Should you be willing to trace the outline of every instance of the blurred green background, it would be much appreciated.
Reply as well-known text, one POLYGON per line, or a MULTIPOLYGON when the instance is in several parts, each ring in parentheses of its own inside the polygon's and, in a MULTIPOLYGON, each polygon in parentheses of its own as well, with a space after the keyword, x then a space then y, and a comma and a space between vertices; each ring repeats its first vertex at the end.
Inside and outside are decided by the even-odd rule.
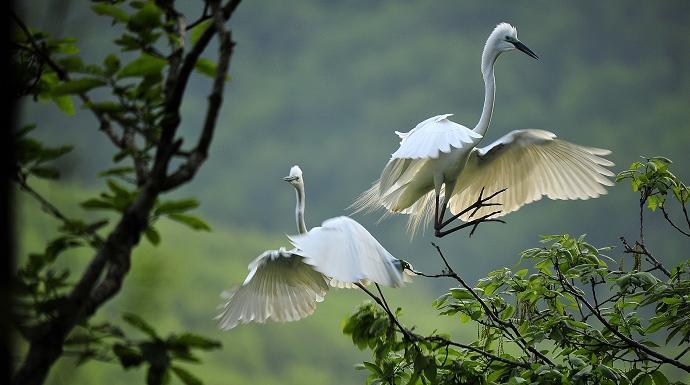
MULTIPOLYGON (((173 223, 159 223, 164 242, 157 249, 145 243, 134 254, 132 272, 119 296, 99 313, 98 318, 116 320, 124 310, 139 313, 164 333, 185 328, 222 340, 223 350, 205 355, 203 367, 190 368, 208 384, 250 383, 269 384, 362 384, 365 377, 352 366, 368 356, 341 334, 341 322, 365 296, 359 291, 332 290, 312 317, 296 323, 241 326, 228 332, 217 331, 213 319, 220 292, 245 279, 247 263, 264 250, 288 245, 284 233, 295 233, 293 189, 281 179, 295 163, 305 171, 308 226, 316 226, 326 218, 347 213, 344 209, 375 180, 398 143, 394 130, 407 131, 423 119, 440 113, 455 113, 454 120, 472 128, 479 117, 484 96, 479 57, 486 38, 496 24, 506 20, 518 28, 520 38, 542 58, 538 62, 520 53, 503 54, 496 66, 497 91, 494 117, 484 145, 513 129, 542 127, 576 143, 611 149, 616 173, 642 155, 664 155, 676 161, 675 170, 686 180, 690 179, 690 70, 690 3, 684 0, 659 2, 595 1, 466 2, 356 1, 243 2, 230 23, 237 46, 231 65, 231 76, 209 159, 193 182, 171 196, 197 196, 202 202, 201 214, 214 226, 213 233, 194 233, 173 223)), ((470 239, 462 233, 439 242, 466 280, 472 281, 501 266, 513 266, 521 250, 537 245, 539 234, 563 233, 586 234, 596 246, 618 246, 618 236, 636 237, 637 197, 623 184, 610 189, 610 194, 594 201, 540 201, 506 217, 508 224, 486 224, 470 239)), ((77 202, 98 191, 103 182, 94 175, 111 163, 112 148, 89 113, 78 112, 75 118, 64 117, 52 104, 23 104, 21 121, 39 124, 38 134, 51 145, 74 143, 77 149, 59 163, 64 179, 56 184, 37 184, 38 189, 67 212, 84 215, 77 202)), ((57 35, 79 37, 84 61, 99 62, 114 48, 111 41, 117 29, 88 10, 87 2, 33 0, 18 5, 30 25, 57 35)), ((378 215, 355 216, 395 255, 409 260, 419 269, 431 272, 440 268, 429 231, 410 241, 405 231, 406 217, 395 217, 377 224, 378 215)), ((429 331, 435 328, 454 331, 459 338, 477 332, 436 317, 430 301, 453 284, 449 280, 418 281, 389 295, 391 303, 404 308, 403 321, 429 331)), ((63 359, 51 373, 48 384, 123 384, 144 382, 144 372, 123 372, 117 365, 89 363, 75 371, 71 360, 63 359)), ((19 199, 17 210, 21 255, 43 248, 43 242, 54 234, 55 223, 31 201, 19 199)), ((647 243, 668 264, 688 258, 687 242, 667 236, 664 222, 658 216, 649 220, 647 243)), ((210 82, 194 76, 183 109, 183 124, 188 134, 198 131, 210 82)), ((66 266, 81 266, 90 255, 62 256, 66 266)), ((179 2, 194 17, 200 12, 201 2, 179 2)), ((609 253, 615 260, 622 256, 619 246, 609 253)))

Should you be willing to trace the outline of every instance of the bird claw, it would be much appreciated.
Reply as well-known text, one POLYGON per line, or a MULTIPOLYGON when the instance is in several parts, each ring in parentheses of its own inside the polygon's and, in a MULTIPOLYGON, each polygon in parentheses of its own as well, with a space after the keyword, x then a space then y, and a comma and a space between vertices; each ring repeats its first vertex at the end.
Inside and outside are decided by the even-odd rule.
POLYGON ((444 232, 444 228, 448 227, 451 223, 458 219, 463 215, 471 211, 468 219, 471 219, 481 208, 485 207, 500 206, 500 203, 486 203, 490 200, 507 190, 505 188, 497 191, 486 197, 483 196, 486 189, 482 188, 476 201, 472 204, 458 213, 453 215, 448 219, 444 221, 446 201, 440 215, 438 211, 439 197, 436 197, 436 202, 434 226, 434 233, 435 237, 440 238, 455 232, 466 227, 473 226, 469 236, 472 236, 480 223, 487 222, 495 222, 506 223, 502 220, 491 218, 502 211, 498 210, 461 224, 444 232))

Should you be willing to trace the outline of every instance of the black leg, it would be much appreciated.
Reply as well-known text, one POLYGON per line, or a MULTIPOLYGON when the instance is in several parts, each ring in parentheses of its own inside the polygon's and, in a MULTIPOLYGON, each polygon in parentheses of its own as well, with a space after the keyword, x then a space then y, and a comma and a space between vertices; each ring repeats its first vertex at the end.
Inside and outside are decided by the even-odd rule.
POLYGON ((491 217, 501 212, 500 210, 495 211, 481 217, 463 223, 449 230, 442 230, 466 213, 471 212, 469 218, 471 219, 481 207, 499 206, 502 204, 496 203, 487 203, 489 200, 502 193, 507 190, 505 188, 492 194, 487 197, 483 197, 484 191, 482 187, 478 199, 471 205, 444 221, 443 218, 445 216, 446 204, 445 201, 441 211, 441 216, 438 215, 439 197, 437 193, 436 200, 436 215, 434 227, 435 231, 435 236, 439 238, 450 234, 467 227, 472 226, 472 230, 470 236, 473 234, 479 224, 485 222, 498 222, 505 223, 503 220, 491 219, 491 217))
POLYGON ((439 218, 439 195, 437 192, 435 195, 435 207, 434 224, 434 228, 437 232, 442 228, 441 223, 442 225, 442 219, 439 218))

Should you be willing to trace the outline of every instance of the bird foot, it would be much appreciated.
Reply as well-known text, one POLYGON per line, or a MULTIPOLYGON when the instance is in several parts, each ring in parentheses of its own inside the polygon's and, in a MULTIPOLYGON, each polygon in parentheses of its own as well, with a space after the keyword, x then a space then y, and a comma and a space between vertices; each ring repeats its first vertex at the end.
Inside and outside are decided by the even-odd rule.
POLYGON ((474 203, 458 213, 453 215, 448 219, 444 221, 445 211, 446 207, 445 202, 439 216, 438 209, 439 200, 437 196, 436 214, 434 224, 434 233, 435 237, 440 238, 453 233, 464 228, 473 226, 469 236, 472 236, 480 223, 489 222, 496 222, 505 223, 505 221, 491 218, 501 212, 501 210, 497 210, 477 218, 464 222, 459 225, 444 231, 449 225, 462 216, 470 212, 468 219, 473 218, 476 213, 483 207, 500 206, 500 203, 488 203, 489 200, 506 191, 505 188, 494 193, 486 197, 483 196, 484 192, 484 188, 481 189, 478 199, 474 203))

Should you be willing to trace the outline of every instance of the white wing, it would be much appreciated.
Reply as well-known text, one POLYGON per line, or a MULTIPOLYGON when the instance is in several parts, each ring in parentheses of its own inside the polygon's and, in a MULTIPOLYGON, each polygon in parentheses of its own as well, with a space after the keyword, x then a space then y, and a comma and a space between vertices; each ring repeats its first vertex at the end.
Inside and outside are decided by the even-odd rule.
MULTIPOLYGON (((508 188, 489 202, 502 205, 481 208, 472 218, 476 218, 497 210, 501 210, 500 216, 516 210, 524 205, 540 199, 544 195, 552 199, 587 199, 597 197, 606 193, 605 187, 614 185, 608 178, 615 175, 606 168, 615 164, 601 157, 610 154, 609 150, 581 146, 565 141, 557 139, 555 134, 541 130, 529 129, 512 131, 488 146, 473 151, 458 179, 454 194, 450 201, 450 208, 453 213, 459 212, 476 201, 482 188, 485 188, 484 197, 504 188, 508 188)), ((468 220, 469 213, 460 219, 468 220)))
POLYGON ((446 119, 453 114, 437 115, 420 123, 413 129, 406 133, 395 132, 401 139, 400 145, 399 149, 392 154, 392 158, 408 158, 412 159, 431 158, 438 158, 441 151, 447 153, 451 151, 451 147, 460 148, 467 144, 472 144, 477 142, 482 136, 468 128, 446 119))
POLYGON ((286 251, 282 249, 266 251, 254 260, 249 266, 250 272, 242 285, 224 294, 226 301, 221 307, 222 311, 217 317, 221 329, 228 330, 240 324, 245 324, 253 321, 262 323, 269 319, 275 321, 283 322, 299 320, 313 314, 317 302, 322 301, 328 289, 326 278, 320 273, 314 270, 312 266, 304 263, 303 257, 291 251, 286 251))
POLYGON ((367 280, 393 287, 401 286, 403 282, 402 267, 399 260, 395 258, 360 224, 349 217, 342 216, 325 220, 321 227, 315 227, 305 234, 289 236, 290 241, 299 251, 295 251, 305 257, 305 262, 313 265, 315 269, 332 279, 335 286, 348 287, 351 283, 367 280))

